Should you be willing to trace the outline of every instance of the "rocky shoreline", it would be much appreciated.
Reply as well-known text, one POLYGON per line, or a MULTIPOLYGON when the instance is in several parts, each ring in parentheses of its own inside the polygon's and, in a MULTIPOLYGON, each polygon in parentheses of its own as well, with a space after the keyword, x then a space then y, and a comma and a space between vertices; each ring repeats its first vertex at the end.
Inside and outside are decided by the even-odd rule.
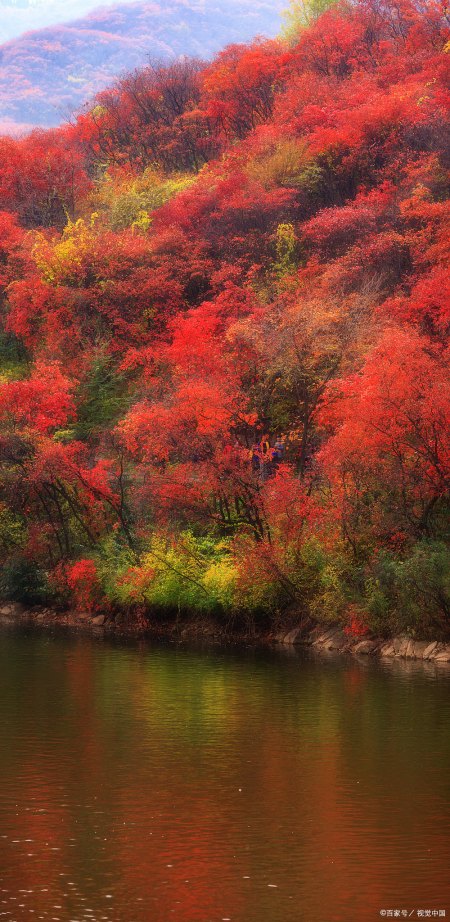
POLYGON ((426 640, 419 640, 405 634, 386 639, 369 636, 357 638, 348 636, 339 625, 326 625, 304 620, 278 631, 237 630, 231 626, 225 627, 206 619, 181 618, 151 622, 144 619, 138 620, 122 612, 114 615, 96 614, 71 610, 63 611, 42 607, 26 608, 17 602, 0 604, 0 626, 32 625, 47 628, 61 627, 100 634, 127 637, 145 636, 180 641, 202 641, 221 643, 268 645, 281 648, 308 648, 319 653, 341 654, 388 659, 420 660, 437 664, 450 664, 450 643, 426 640))
POLYGON ((293 629, 289 632, 276 637, 277 642, 286 645, 306 645, 320 651, 346 653, 357 655, 374 656, 391 659, 396 658, 431 661, 437 663, 450 663, 450 644, 436 641, 422 640, 417 640, 405 634, 388 639, 366 637, 355 639, 345 634, 341 627, 334 625, 328 627, 318 624, 304 631, 301 626, 293 629))

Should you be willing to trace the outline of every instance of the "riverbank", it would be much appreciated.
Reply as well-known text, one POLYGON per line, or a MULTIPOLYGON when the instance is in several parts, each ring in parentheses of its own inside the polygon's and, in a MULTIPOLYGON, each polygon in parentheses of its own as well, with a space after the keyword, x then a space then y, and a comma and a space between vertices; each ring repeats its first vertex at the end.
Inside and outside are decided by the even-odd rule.
POLYGON ((152 622, 122 613, 112 615, 94 614, 72 610, 64 611, 41 607, 27 608, 18 603, 5 603, 0 606, 0 626, 33 625, 45 628, 63 627, 78 631, 87 631, 117 636, 145 636, 176 641, 204 641, 212 643, 224 643, 266 645, 277 647, 308 647, 319 653, 331 653, 396 659, 394 658, 430 661, 436 663, 450 663, 450 643, 427 640, 418 640, 405 634, 393 637, 389 639, 369 636, 355 638, 345 633, 340 625, 315 623, 310 620, 298 621, 275 631, 260 629, 253 625, 246 630, 233 624, 221 625, 205 618, 183 617, 168 619, 159 618, 152 622))

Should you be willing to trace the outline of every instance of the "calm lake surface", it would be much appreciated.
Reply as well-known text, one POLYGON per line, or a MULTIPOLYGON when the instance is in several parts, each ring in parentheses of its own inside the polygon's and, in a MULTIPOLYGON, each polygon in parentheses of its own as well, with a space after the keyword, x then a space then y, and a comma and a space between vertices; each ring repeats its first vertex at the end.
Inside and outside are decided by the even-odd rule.
POLYGON ((450 675, 445 669, 409 663, 384 664, 251 652, 194 652, 180 648, 114 644, 100 639, 3 630, 0 634, 0 916, 9 920, 108 920, 112 922, 221 922, 355 922, 380 918, 380 910, 442 909, 450 919, 450 675))

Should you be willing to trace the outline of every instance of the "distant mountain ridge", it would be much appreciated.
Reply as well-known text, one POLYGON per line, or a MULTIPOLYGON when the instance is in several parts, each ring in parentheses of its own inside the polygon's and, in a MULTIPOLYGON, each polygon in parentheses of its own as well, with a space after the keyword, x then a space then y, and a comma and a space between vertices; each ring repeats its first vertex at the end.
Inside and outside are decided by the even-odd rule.
POLYGON ((286 4, 283 0, 167 0, 163 4, 141 0, 137 3, 100 8, 85 17, 72 22, 27 33, 0 46, 0 131, 11 133, 33 126, 52 127, 67 118, 89 98, 102 89, 117 75, 140 65, 149 57, 159 60, 174 59, 184 55, 208 58, 229 43, 248 41, 256 35, 274 36, 280 28, 280 12, 286 4))

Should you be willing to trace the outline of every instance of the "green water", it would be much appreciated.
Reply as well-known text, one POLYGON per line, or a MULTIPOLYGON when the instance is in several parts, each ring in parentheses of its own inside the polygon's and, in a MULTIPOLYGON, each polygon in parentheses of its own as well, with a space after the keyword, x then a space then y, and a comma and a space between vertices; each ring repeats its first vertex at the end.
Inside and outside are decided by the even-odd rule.
POLYGON ((445 910, 450 919, 450 731, 450 674, 444 669, 412 663, 384 664, 251 652, 194 652, 176 648, 113 644, 97 639, 2 631, 0 639, 0 919, 131 922, 221 922, 337 922, 380 919, 380 910, 408 910, 417 919, 417 910, 445 910))

